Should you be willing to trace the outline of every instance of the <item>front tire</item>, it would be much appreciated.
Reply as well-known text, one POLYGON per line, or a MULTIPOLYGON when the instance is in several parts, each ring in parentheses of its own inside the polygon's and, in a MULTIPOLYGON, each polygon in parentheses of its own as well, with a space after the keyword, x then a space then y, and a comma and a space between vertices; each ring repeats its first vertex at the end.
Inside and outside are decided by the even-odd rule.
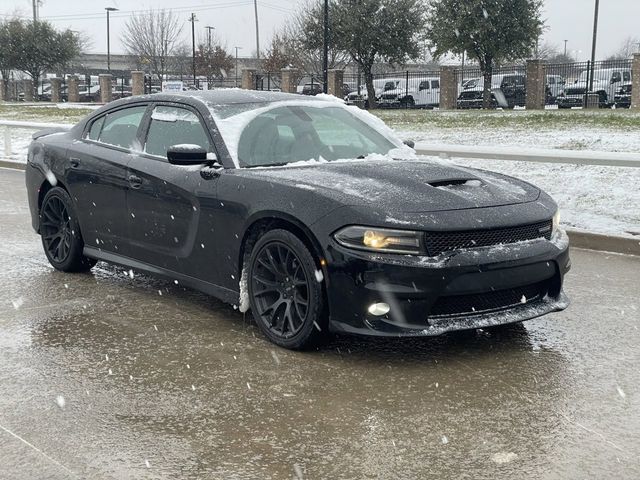
POLYGON ((261 237, 252 250, 249 261, 249 273, 248 290, 252 312, 257 324, 267 338, 277 345, 291 349, 302 349, 319 343, 327 332, 327 319, 325 313, 325 302, 322 284, 322 275, 318 273, 315 259, 302 241, 288 230, 271 230, 261 237))
POLYGON ((59 187, 54 187, 47 192, 43 200, 39 217, 39 229, 43 248, 49 262, 55 269, 66 272, 79 272, 88 271, 95 265, 96 261, 83 256, 84 243, 82 239, 79 226, 71 198, 65 190, 59 187))

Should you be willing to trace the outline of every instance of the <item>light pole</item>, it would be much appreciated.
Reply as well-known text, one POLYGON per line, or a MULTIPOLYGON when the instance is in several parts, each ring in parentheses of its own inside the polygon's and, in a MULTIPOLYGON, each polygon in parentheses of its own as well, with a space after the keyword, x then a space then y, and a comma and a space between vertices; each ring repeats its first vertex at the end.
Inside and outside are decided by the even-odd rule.
POLYGON ((196 88, 196 59, 195 36, 195 24, 196 18, 195 13, 192 13, 189 21, 191 22, 192 26, 192 62, 193 84, 196 88))
POLYGON ((567 48, 568 40, 565 39, 564 42, 564 52, 565 62, 566 60, 567 52, 567 48))
POLYGON ((594 76, 595 65, 594 67, 595 60, 596 49, 597 39, 598 21, 599 13, 599 0, 595 0, 595 11, 594 15, 593 36, 592 45, 590 74, 589 89, 590 93, 593 90, 594 76))
POLYGON ((258 0, 254 0, 255 25, 256 35, 256 57, 258 61, 260 58, 259 34, 258 16, 257 1, 258 0))
POLYGON ((235 86, 237 89, 238 83, 238 50, 243 48, 241 47, 235 46, 235 86))
POLYGON ((115 11, 119 10, 118 9, 114 7, 105 7, 106 12, 107 14, 106 18, 107 22, 107 69, 110 73, 110 17, 110 12, 115 11))
POLYGON ((328 93, 328 60, 329 38, 329 11, 328 0, 324 0, 324 17, 323 40, 323 93, 328 93))

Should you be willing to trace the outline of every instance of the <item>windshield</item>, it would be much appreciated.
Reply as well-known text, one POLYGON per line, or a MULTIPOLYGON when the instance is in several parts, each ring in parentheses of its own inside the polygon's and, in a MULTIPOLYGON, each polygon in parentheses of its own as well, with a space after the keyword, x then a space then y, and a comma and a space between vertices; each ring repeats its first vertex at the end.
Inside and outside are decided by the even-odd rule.
POLYGON ((243 129, 239 139, 237 159, 240 167, 274 166, 309 160, 320 161, 331 161, 341 159, 363 158, 371 154, 386 154, 395 147, 394 143, 369 125, 353 115, 342 106, 334 106, 321 108, 298 105, 290 105, 271 109, 258 115, 243 129))

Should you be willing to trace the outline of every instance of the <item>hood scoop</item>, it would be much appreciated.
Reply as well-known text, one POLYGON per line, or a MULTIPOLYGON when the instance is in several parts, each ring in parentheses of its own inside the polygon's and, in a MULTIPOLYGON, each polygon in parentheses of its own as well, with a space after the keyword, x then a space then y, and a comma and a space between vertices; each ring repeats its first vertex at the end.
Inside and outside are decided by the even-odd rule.
POLYGON ((447 188, 461 186, 476 187, 480 187, 484 183, 477 179, 463 178, 457 179, 450 179, 433 181, 427 183, 431 186, 435 188, 447 188))

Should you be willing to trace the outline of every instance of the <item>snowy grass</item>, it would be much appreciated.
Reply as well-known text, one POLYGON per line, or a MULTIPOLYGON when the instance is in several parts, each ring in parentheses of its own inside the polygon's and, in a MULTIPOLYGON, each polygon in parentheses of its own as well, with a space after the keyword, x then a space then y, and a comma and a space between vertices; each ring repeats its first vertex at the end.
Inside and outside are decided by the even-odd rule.
POLYGON ((375 113, 392 127, 405 139, 434 144, 450 144, 488 146, 519 146, 556 149, 605 151, 616 152, 640 152, 640 113, 617 110, 600 110, 588 111, 576 110, 562 111, 558 110, 536 111, 517 110, 513 111, 465 111, 445 112, 422 110, 380 110, 375 113))
POLYGON ((14 120, 53 123, 68 123, 72 124, 76 123, 86 115, 94 110, 95 107, 75 105, 55 104, 47 103, 26 105, 18 103, 0 103, 0 120, 14 120))

